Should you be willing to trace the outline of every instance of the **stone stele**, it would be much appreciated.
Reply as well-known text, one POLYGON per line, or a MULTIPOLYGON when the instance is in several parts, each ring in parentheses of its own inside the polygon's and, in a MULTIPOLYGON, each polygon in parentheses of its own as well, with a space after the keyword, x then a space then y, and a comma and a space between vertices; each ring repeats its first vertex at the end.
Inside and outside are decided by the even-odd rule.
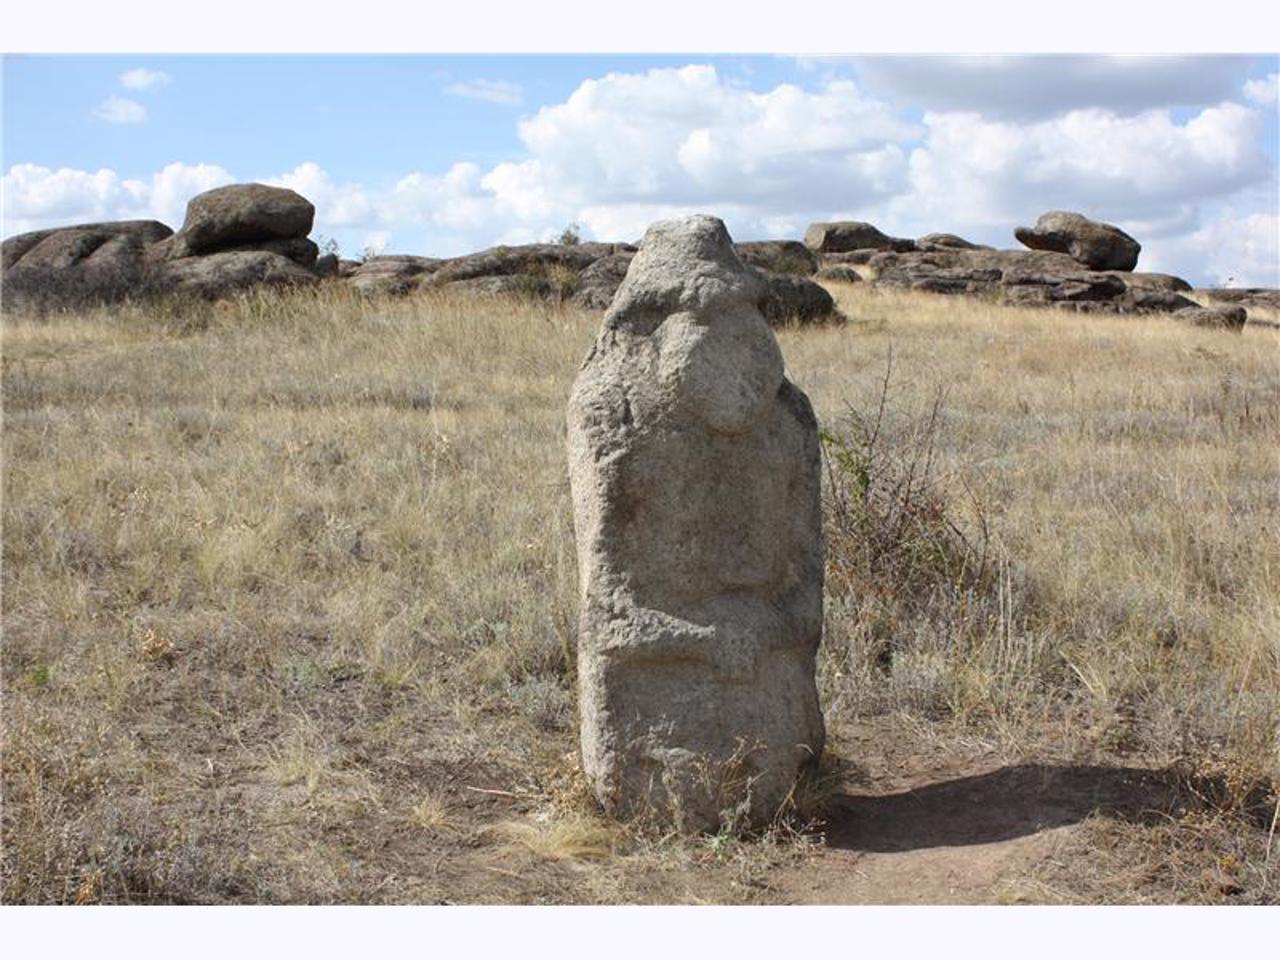
POLYGON ((583 764, 588 781, 605 810, 618 817, 654 816, 689 833, 766 824, 785 805, 804 770, 818 761, 825 732, 814 677, 822 626, 823 560, 820 496, 820 448, 816 421, 807 396, 786 378, 778 345, 759 308, 764 284, 737 256, 724 224, 715 217, 694 216, 650 226, 575 382, 569 405, 568 443, 581 595, 578 663, 583 764))

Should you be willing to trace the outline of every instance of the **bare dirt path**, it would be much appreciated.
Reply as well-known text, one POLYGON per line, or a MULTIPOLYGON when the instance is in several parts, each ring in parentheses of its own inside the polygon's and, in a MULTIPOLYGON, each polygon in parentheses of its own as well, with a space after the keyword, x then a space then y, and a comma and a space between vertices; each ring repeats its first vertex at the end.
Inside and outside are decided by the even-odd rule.
MULTIPOLYGON (((489 824, 469 841, 442 852, 430 885, 402 895, 432 902, 771 904, 1259 903, 1275 902, 1265 854, 1271 809, 1225 809, 1221 782, 1189 777, 1165 760, 1109 752, 1087 726, 1046 724, 1032 738, 978 734, 894 716, 865 721, 840 724, 829 734, 832 788, 821 824, 801 834, 737 839, 711 836, 681 840, 634 836, 592 856, 590 836, 558 832, 575 822, 546 808, 536 792, 476 796, 491 803, 469 817, 489 824)), ((406 850, 405 868, 412 872, 416 856, 406 850)), ((581 824, 603 823, 589 816, 581 824)))
POLYGON ((840 756, 864 756, 866 765, 851 765, 831 806, 823 846, 816 855, 769 878, 780 900, 792 903, 859 904, 1007 903, 1043 899, 1035 878, 1039 868, 1068 849, 1090 818, 1105 817, 1135 827, 1159 821, 1178 801, 1167 774, 1135 766, 1017 759, 989 744, 894 744, 882 728, 857 731, 836 746, 840 756))

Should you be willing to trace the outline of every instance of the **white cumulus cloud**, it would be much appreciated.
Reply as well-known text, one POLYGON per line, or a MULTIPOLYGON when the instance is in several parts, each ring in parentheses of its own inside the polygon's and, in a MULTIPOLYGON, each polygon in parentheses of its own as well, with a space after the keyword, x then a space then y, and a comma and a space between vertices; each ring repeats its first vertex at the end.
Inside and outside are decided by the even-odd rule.
POLYGON ((94 172, 63 168, 55 170, 34 164, 16 164, 3 176, 5 234, 66 223, 137 217, 147 207, 148 187, 143 181, 123 179, 114 171, 104 168, 94 172))
POLYGON ((170 75, 162 71, 152 70, 145 68, 134 68, 119 75, 120 84, 129 90, 142 91, 165 85, 171 81, 170 75))
POLYGON ((400 178, 389 195, 378 204, 386 219, 434 226, 445 232, 464 235, 473 234, 478 235, 500 228, 492 194, 482 186, 483 172, 473 161, 456 162, 444 175, 437 176, 416 172, 400 178))
POLYGON ((147 206, 148 216, 178 228, 184 219, 187 202, 197 194, 236 182, 236 178, 230 172, 218 165, 201 163, 192 165, 176 162, 167 165, 152 177, 147 190, 147 206))
POLYGON ((391 240, 392 235, 389 231, 381 230, 366 232, 359 253, 378 254, 386 252, 391 240))
POLYGON ((892 195, 907 183, 907 153, 903 146, 920 131, 898 117, 886 104, 865 98, 851 81, 835 81, 813 92, 786 83, 761 94, 724 81, 712 66, 694 65, 585 80, 564 102, 545 107, 518 125, 527 158, 495 167, 482 181, 500 210, 515 220, 547 227, 574 219, 590 227, 608 222, 634 236, 648 210, 738 209, 742 217, 730 226, 755 232, 762 229, 761 217, 788 211, 828 210, 834 197, 842 208, 861 206, 892 195))
POLYGON ((1280 214, 1270 213, 1252 213, 1242 216, 1229 215, 1208 226, 1202 234, 1206 242, 1208 270, 1224 284, 1233 280, 1238 285, 1280 287, 1280 214))
POLYGON ((1242 91, 1248 99, 1260 105, 1273 105, 1280 101, 1280 73, 1272 73, 1268 77, 1249 80, 1243 86, 1242 91))
POLYGON ((367 225, 375 216, 373 204, 365 188, 357 184, 336 184, 326 172, 315 162, 307 161, 285 174, 265 180, 268 184, 292 189, 312 202, 317 210, 317 224, 330 229, 367 225))
POLYGON ((512 106, 521 104, 523 97, 523 90, 519 85, 508 81, 481 79, 456 82, 445 87, 445 92, 451 95, 512 106))
POLYGON ((7 236, 25 231, 76 223, 131 219, 158 219, 176 228, 182 222, 187 201, 196 194, 235 181, 230 173, 217 165, 171 163, 147 179, 125 178, 107 167, 94 172, 63 168, 56 170, 33 164, 16 164, 4 175, 2 187, 4 196, 3 233, 7 236))
POLYGON ((927 135, 910 156, 910 188, 886 205, 884 215, 892 229, 910 234, 930 230, 970 230, 980 239, 1009 245, 1012 227, 1050 209, 1072 209, 1110 222, 1190 227, 1194 220, 1192 207, 1268 180, 1272 175, 1271 164, 1260 146, 1260 115, 1254 110, 1229 102, 1205 109, 1181 124, 1166 110, 1153 110, 1129 117, 1095 109, 1075 111, 1030 125, 988 120, 975 113, 926 114, 927 135))
POLYGON ((1237 287, 1255 286, 1280 287, 1280 215, 1275 212, 1243 212, 1229 208, 1186 237, 1173 238, 1163 255, 1167 260, 1171 272, 1190 277, 1204 276, 1210 284, 1237 287))
POLYGON ((141 104, 133 100, 115 95, 110 95, 92 111, 95 117, 112 124, 123 125, 144 123, 147 118, 146 108, 141 104))

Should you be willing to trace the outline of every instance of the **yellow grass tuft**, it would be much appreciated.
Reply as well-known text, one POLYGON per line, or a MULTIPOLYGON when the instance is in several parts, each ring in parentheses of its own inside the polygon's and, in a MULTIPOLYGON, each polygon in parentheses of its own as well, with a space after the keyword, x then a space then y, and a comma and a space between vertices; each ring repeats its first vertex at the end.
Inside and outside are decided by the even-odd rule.
POLYGON ((493 834, 503 841, 502 846, 506 851, 527 853, 539 859, 557 861, 566 860, 598 859, 608 856, 614 851, 620 835, 616 827, 595 819, 584 817, 572 817, 537 823, 525 821, 508 821, 493 827, 493 834))
POLYGON ((451 826, 451 816, 447 800, 441 792, 430 788, 422 791, 412 808, 412 818, 415 825, 424 830, 435 832, 447 829, 451 826))

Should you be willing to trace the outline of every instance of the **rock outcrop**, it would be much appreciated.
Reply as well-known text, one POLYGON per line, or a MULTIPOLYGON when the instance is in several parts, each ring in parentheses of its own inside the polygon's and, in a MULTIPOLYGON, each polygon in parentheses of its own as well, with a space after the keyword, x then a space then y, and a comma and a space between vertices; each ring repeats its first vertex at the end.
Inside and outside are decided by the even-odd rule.
POLYGON ((59 269, 74 266, 113 246, 117 247, 124 240, 144 246, 169 238, 174 232, 165 224, 152 220, 137 220, 86 224, 29 232, 4 240, 0 248, 0 260, 5 270, 20 265, 29 268, 59 269))
POLYGON ((598 800, 614 816, 653 814, 692 832, 767 822, 782 805, 803 769, 817 760, 825 738, 814 677, 816 651, 821 637, 823 564, 820 501, 820 456, 816 421, 806 396, 785 378, 779 347, 759 310, 762 279, 739 260, 721 220, 701 216, 651 225, 578 376, 570 399, 568 444, 581 588, 579 655, 582 753, 585 773, 598 800))
POLYGON ((866 248, 841 253, 825 254, 820 257, 821 265, 826 266, 840 265, 847 266, 868 264, 871 259, 885 251, 874 248, 866 248))
POLYGON ((326 278, 339 276, 340 270, 340 261, 336 253, 331 252, 318 256, 311 268, 318 278, 326 278))
POLYGON ((847 283, 856 283, 864 281, 862 276, 853 266, 836 263, 822 266, 815 275, 816 280, 821 281, 847 283))
POLYGON ((735 244, 735 250, 744 262, 759 269, 772 273, 789 274, 801 276, 812 276, 819 268, 818 257, 800 241, 776 240, 769 241, 750 241, 735 244))
POLYGON ((867 250, 908 252, 917 248, 914 240, 887 236, 872 224, 858 221, 839 221, 812 223, 805 232, 804 245, 815 253, 825 254, 867 250))
POLYGON ((875 283, 885 286, 940 293, 969 294, 997 294, 1006 271, 1026 277, 1060 277, 1081 272, 1079 264, 1062 254, 1009 251, 976 251, 952 249, 918 253, 878 253, 865 263, 874 275, 875 283))
POLYGON ((406 255, 383 255, 371 257, 361 263, 354 263, 347 273, 342 274, 342 261, 339 262, 339 274, 345 276, 350 285, 363 293, 402 294, 414 289, 422 278, 438 270, 445 261, 439 259, 406 255))
POLYGON ((1208 306, 1236 306, 1246 310, 1249 323, 1273 327, 1280 327, 1280 290, 1272 288, 1222 288, 1198 288, 1193 291, 1195 298, 1208 306))
POLYGON ((619 252, 602 257, 583 270, 578 277, 578 286, 572 297, 574 304, 585 309, 596 310, 606 310, 626 275, 634 254, 627 252, 619 252))
MULTIPOLYGON (((938 249, 926 252, 906 253, 882 252, 872 257, 867 264, 877 285, 933 293, 977 296, 1009 304, 1053 308, 1078 312, 1126 314, 1168 314, 1181 321, 1235 331, 1242 329, 1247 319, 1245 308, 1219 305, 1196 290, 1197 300, 1185 295, 1194 291, 1183 279, 1165 274, 1090 270, 1068 255, 1060 252, 977 249, 938 249)), ((842 268, 838 265, 828 265, 818 275, 842 268)))
POLYGON ((291 189, 252 183, 230 185, 201 193, 189 201, 183 225, 176 234, 147 248, 147 257, 154 265, 158 284, 169 292, 214 299, 258 286, 312 285, 320 278, 313 268, 318 259, 318 246, 307 237, 314 221, 314 206, 291 189))
POLYGON ((439 285, 481 277, 524 275, 546 278, 558 273, 564 276, 576 275, 602 257, 622 252, 635 253, 635 247, 627 244, 593 243, 588 242, 573 244, 532 244, 494 247, 486 250, 448 260, 434 274, 433 283, 439 285))
POLYGON ((20 307, 59 304, 69 306, 84 306, 117 300, 153 289, 156 280, 149 271, 145 253, 150 246, 171 236, 173 230, 158 221, 142 220, 86 224, 26 233, 5 240, 0 248, 3 266, 4 297, 7 304, 20 307))
POLYGON ((1097 222, 1077 213, 1062 211, 1051 211, 1040 216, 1034 227, 1017 227, 1014 232, 1016 239, 1030 249, 1064 253, 1092 270, 1132 271, 1136 267, 1141 247, 1135 239, 1113 225, 1097 222))
POLYGON ((1205 307, 1194 305, 1191 307, 1180 311, 1175 314, 1176 319, 1199 326, 1225 329, 1238 332, 1244 328, 1248 319, 1246 308, 1239 306, 1211 306, 1205 307))
MULTIPOLYGON (((215 298, 259 285, 312 284, 319 278, 317 245, 307 237, 315 215, 312 204, 293 191, 254 183, 222 187, 198 195, 189 202, 184 223, 177 233, 156 220, 80 225, 19 235, 4 242, 4 285, 7 304, 62 309, 170 293, 215 298)), ((337 263, 326 264, 322 271, 334 272, 337 263)))
POLYGON ((521 273, 477 276, 452 281, 442 287, 451 292, 473 297, 488 298, 511 297, 530 300, 542 300, 560 302, 571 296, 574 288, 573 279, 568 277, 558 282, 546 276, 521 273))
MULTIPOLYGON (((324 254, 308 236, 316 213, 311 203, 291 190, 259 184, 239 184, 210 190, 190 200, 182 228, 176 233, 162 223, 147 220, 84 224, 27 233, 3 241, 3 302, 11 308, 65 309, 173 293, 218 298, 260 285, 310 284, 317 279, 341 282, 364 294, 400 296, 435 289, 475 297, 515 296, 602 310, 609 306, 637 252, 634 244, 587 242, 499 246, 450 259, 389 254, 355 262, 324 254)), ((1073 213, 1054 211, 1041 216, 1034 227, 1014 231, 1028 250, 997 250, 949 233, 930 233, 913 240, 888 236, 870 223, 849 221, 811 224, 803 243, 789 239, 735 243, 735 254, 761 279, 761 311, 771 324, 840 322, 844 319, 820 282, 860 283, 945 294, 976 295, 1007 303, 1122 314, 1173 313, 1202 324, 1237 330, 1238 311, 1216 308, 1239 305, 1252 323, 1280 326, 1280 293, 1271 289, 1192 289, 1184 279, 1164 274, 1134 272, 1141 246, 1120 229, 1073 213)))
POLYGON ((878 285, 945 294, 978 295, 1009 303, 1101 312, 1130 313, 1173 312, 1198 306, 1181 292, 1191 290, 1186 282, 1170 275, 1088 270, 1066 253, 1043 251, 940 249, 928 252, 878 254, 867 261, 878 285))
MULTIPOLYGON (((445 261, 399 255, 375 257, 344 272, 345 281, 363 292, 394 295, 434 289, 484 297, 511 296, 571 303, 584 309, 605 310, 625 278, 637 248, 633 244, 588 242, 575 244, 534 244, 496 247, 445 261)), ((734 245, 741 260, 752 263, 761 280, 761 310, 775 324, 837 322, 843 320, 828 292, 807 276, 816 268, 817 260, 799 241, 761 241, 734 245)))
POLYGON ((280 254, 263 250, 233 250, 185 258, 166 264, 163 275, 166 291, 209 299, 217 299, 232 293, 257 287, 308 286, 320 282, 315 273, 280 254))

